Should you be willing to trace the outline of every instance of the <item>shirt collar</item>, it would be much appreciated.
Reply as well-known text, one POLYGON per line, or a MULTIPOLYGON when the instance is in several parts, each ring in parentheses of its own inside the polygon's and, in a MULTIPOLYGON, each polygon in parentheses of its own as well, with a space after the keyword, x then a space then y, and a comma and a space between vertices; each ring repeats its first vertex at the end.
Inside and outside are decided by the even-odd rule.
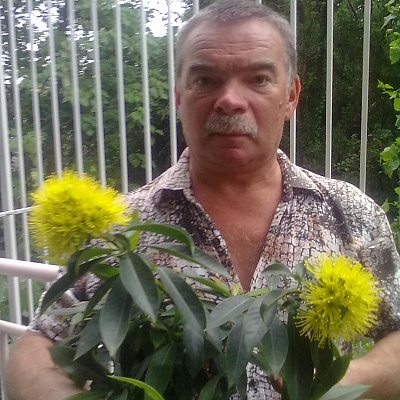
POLYGON ((293 191, 297 189, 309 191, 313 192, 319 196, 324 197, 320 189, 312 178, 313 173, 302 168, 292 163, 286 155, 279 148, 277 157, 282 171, 283 193, 284 200, 287 196, 292 197, 293 195, 293 191))

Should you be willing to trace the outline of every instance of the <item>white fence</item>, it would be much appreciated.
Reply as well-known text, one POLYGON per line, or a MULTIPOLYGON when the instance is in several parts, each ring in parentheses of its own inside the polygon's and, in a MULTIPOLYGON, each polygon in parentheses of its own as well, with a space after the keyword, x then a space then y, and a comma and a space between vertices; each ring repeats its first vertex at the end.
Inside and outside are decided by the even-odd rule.
MULTIPOLYGON (((23 259, 29 262, 32 258, 32 246, 29 239, 27 217, 29 209, 29 190, 42 182, 47 171, 60 173, 64 167, 75 168, 79 173, 85 170, 89 151, 94 151, 97 165, 89 164, 90 172, 96 170, 102 185, 108 180, 106 153, 120 172, 117 185, 123 193, 130 189, 128 159, 129 131, 138 117, 135 112, 140 112, 144 159, 135 159, 133 163, 142 162, 145 167, 145 181, 150 181, 154 174, 154 153, 155 129, 152 125, 152 91, 161 90, 152 86, 153 76, 149 75, 148 47, 150 38, 146 32, 159 22, 149 22, 149 4, 115 0, 112 21, 103 18, 103 2, 97 4, 97 0, 70 0, 64 8, 63 0, 26 0, 16 6, 13 0, 3 0, 0 9, 0 127, 0 160, 1 206, 0 219, 4 234, 4 257, 12 260, 23 259), (104 63, 109 60, 102 59, 99 37, 102 32, 102 23, 112 24, 115 56, 114 74, 104 77, 104 63), (124 69, 140 66, 141 71, 137 83, 141 88, 141 106, 128 112, 127 84, 124 80, 124 69), (129 7, 136 9, 135 17, 140 16, 138 35, 126 40, 124 17, 129 7), (82 111, 87 102, 92 108, 95 131, 89 134, 96 138, 87 144, 82 134, 85 123, 82 111), (118 147, 108 141, 110 133, 104 130, 111 115, 118 120, 118 147), (128 66, 124 58, 128 45, 136 46, 140 46, 140 58, 128 66), (105 87, 111 80, 115 86, 117 94, 113 112, 109 110, 105 87), (86 91, 93 96, 84 100, 85 88, 81 88, 83 74, 90 70, 93 78, 93 86, 86 91), (69 122, 62 118, 60 98, 67 98, 70 109, 69 122), (21 90, 30 92, 31 113, 28 117, 23 112, 26 99, 21 96, 21 90), (61 54, 67 54, 70 61, 69 74, 62 74, 61 54), (26 165, 26 142, 29 141, 34 165, 26 165), (65 125, 70 122, 73 126, 73 138, 65 135, 65 125), (49 92, 45 92, 42 82, 44 74, 49 92), (43 128, 44 122, 51 120, 51 128, 43 128), (55 29, 65 20, 64 31, 55 29), (80 7, 80 20, 76 19, 76 7, 80 7), (83 40, 90 51, 82 52, 83 40), (82 21, 82 14, 87 11, 87 21, 82 21), (44 110, 43 101, 48 101, 48 108, 44 110), (113 159, 114 153, 118 155, 118 163, 113 159), (60 40, 62 34, 69 40, 60 40), (45 163, 50 157, 51 166, 45 163), (48 55, 43 55, 44 46, 48 55), (87 22, 89 28, 82 26, 87 22), (25 35, 21 40, 21 31, 25 35)), ((180 19, 176 10, 180 3, 169 1, 157 3, 166 9, 165 61, 168 73, 168 84, 162 95, 153 95, 158 98, 167 97, 169 120, 169 164, 175 163, 178 156, 177 122, 175 115, 174 82, 174 38, 180 19)), ((364 0, 364 49, 363 70, 360 187, 365 190, 366 173, 369 55, 371 0, 364 0)), ((330 177, 332 164, 332 143, 333 25, 334 1, 328 1, 327 14, 326 141, 325 174, 330 177)), ((20 282, 14 264, 10 260, 11 272, 7 272, 11 322, 21 324, 20 282)), ((296 115, 291 119, 290 138, 290 158, 296 162, 296 115)), ((287 0, 290 5, 291 23, 295 31, 297 24, 297 0, 287 0)), ((33 313, 32 282, 28 279, 29 319, 33 313)), ((199 8, 198 2, 194 2, 192 9, 185 12, 196 12, 199 8)))

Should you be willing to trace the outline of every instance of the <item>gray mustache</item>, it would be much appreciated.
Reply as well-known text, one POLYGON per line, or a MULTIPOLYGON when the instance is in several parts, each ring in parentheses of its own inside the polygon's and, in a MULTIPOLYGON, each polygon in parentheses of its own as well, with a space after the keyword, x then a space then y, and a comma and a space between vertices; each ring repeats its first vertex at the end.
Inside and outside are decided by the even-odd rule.
POLYGON ((242 115, 236 114, 231 116, 225 115, 219 115, 213 114, 208 117, 204 126, 206 134, 219 133, 224 133, 239 132, 247 135, 253 138, 257 136, 258 131, 258 127, 256 123, 248 120, 247 118, 242 115))

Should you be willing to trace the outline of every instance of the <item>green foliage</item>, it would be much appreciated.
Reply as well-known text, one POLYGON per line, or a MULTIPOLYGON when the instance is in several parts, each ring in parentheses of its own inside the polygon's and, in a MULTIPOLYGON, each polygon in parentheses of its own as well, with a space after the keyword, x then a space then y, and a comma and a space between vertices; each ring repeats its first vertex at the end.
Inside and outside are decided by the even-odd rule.
MULTIPOLYGON (((9 312, 8 289, 8 281, 6 276, 0 276, 0 319, 8 321, 10 316, 9 312)), ((29 303, 28 298, 29 294, 28 281, 27 279, 20 279, 20 296, 22 316, 23 321, 25 322, 29 320, 29 303)), ((36 305, 43 290, 43 283, 36 281, 32 281, 33 297, 33 303, 36 305)))
MULTIPOLYGON (((117 89, 115 41, 116 34, 115 21, 115 2, 111 0, 102 0, 97 3, 99 27, 100 62, 103 110, 103 125, 99 128, 96 116, 93 52, 93 31, 90 14, 91 1, 83 0, 76 3, 75 43, 78 55, 78 75, 80 111, 85 171, 95 175, 97 170, 97 144, 96 133, 98 129, 103 129, 106 151, 107 179, 114 188, 120 186, 119 135, 119 122, 117 89)), ((140 41, 140 9, 137 1, 121 2, 121 20, 127 141, 130 180, 132 187, 145 183, 144 172, 143 106, 142 99, 140 41)), ((75 157, 74 136, 72 69, 70 49, 70 23, 67 10, 67 2, 57 1, 52 3, 52 8, 55 39, 59 114, 62 137, 62 155, 64 167, 74 168, 76 163, 75 157)), ((163 133, 169 130, 169 118, 166 38, 154 37, 149 31, 147 35, 152 134, 154 168, 156 176, 165 169, 169 162, 169 137, 163 133)), ((21 81, 19 86, 23 119, 23 139, 28 191, 37 184, 37 165, 31 92, 32 84, 27 26, 28 15, 26 2, 16 1, 16 10, 19 74, 21 81)), ((35 30, 36 62, 38 74, 38 88, 40 95, 40 118, 45 174, 54 172, 53 129, 53 119, 51 104, 51 91, 48 31, 38 25, 35 30)), ((12 152, 16 153, 14 129, 13 101, 11 85, 7 85, 9 105, 10 137, 12 152)), ((41 0, 35 0, 34 7, 38 21, 46 22, 47 6, 41 0)), ((3 40, 5 68, 7 74, 10 70, 8 30, 5 25, 3 40)), ((4 19, 1 23, 7 24, 8 11, 6 7, 1 6, 4 19)))
MULTIPOLYGON (((398 247, 400 250, 400 157, 400 138, 398 135, 394 142, 387 147, 380 153, 380 158, 383 170, 392 182, 394 195, 387 199, 383 205, 384 210, 388 213, 392 221, 392 228, 395 235, 395 239, 398 247)), ((389 13, 385 18, 383 26, 386 28, 386 34, 388 39, 390 52, 389 53, 391 63, 396 64, 400 59, 400 1, 392 0, 385 5, 389 13)), ((400 88, 395 89, 392 85, 379 81, 378 87, 393 100, 393 108, 397 115, 395 125, 397 129, 400 129, 400 88)))
MULTIPOLYGON (((197 396, 201 399, 228 400, 235 391, 246 394, 246 367, 249 362, 255 363, 269 374, 281 375, 285 382, 283 400, 316 400, 324 397, 326 392, 342 378, 352 355, 341 356, 332 342, 321 348, 306 335, 301 335, 295 321, 297 310, 300 305, 299 289, 307 275, 303 265, 296 266, 295 273, 276 261, 264 271, 270 286, 262 290, 246 293, 236 293, 236 287, 231 290, 216 278, 198 280, 171 269, 151 264, 151 254, 142 254, 131 238, 141 231, 155 232, 175 241, 147 247, 185 258, 208 268, 213 275, 220 274, 229 279, 229 275, 216 260, 194 246, 191 236, 183 228, 149 222, 141 223, 135 219, 123 232, 108 236, 100 249, 89 247, 71 256, 66 274, 47 291, 41 312, 60 313, 58 309, 45 311, 48 306, 88 271, 103 277, 103 283, 89 302, 82 302, 71 308, 62 310, 62 315, 73 315, 73 323, 85 321, 85 326, 78 336, 71 336, 50 348, 54 362, 64 369, 79 386, 90 379, 92 391, 69 399, 120 399, 191 400, 197 396), (277 315, 278 308, 288 313, 288 324, 281 322, 277 315), (276 288, 277 279, 294 282, 285 289, 276 288), (113 257, 120 268, 111 267, 102 261, 108 256, 113 257), (218 303, 210 302, 211 295, 218 303)), ((363 391, 359 388, 346 388, 339 398, 352 400, 363 391)), ((338 396, 334 390, 327 398, 338 396)))

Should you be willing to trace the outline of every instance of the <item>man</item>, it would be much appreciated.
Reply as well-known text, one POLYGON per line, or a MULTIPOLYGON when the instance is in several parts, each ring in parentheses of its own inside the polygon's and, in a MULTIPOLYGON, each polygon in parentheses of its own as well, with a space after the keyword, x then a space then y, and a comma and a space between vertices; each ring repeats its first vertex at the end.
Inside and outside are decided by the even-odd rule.
MULTIPOLYGON (((231 273, 233 282, 239 282, 244 290, 265 286, 262 270, 275 257, 291 267, 306 257, 326 250, 354 257, 373 271, 382 282, 384 300, 378 325, 374 332, 377 338, 386 336, 365 356, 353 362, 341 384, 362 383, 372 385, 365 398, 392 399, 400 396, 400 385, 397 378, 400 374, 400 334, 396 331, 399 327, 399 260, 384 213, 372 201, 351 185, 323 178, 295 166, 278 149, 285 120, 289 119, 297 105, 301 83, 296 73, 296 55, 289 26, 284 19, 266 7, 249 2, 225 1, 212 6, 193 17, 180 32, 177 54, 178 58, 176 95, 178 112, 188 147, 177 164, 150 184, 127 196, 129 202, 140 210, 142 219, 179 224, 187 229, 194 237, 196 244, 217 257, 231 273)), ((17 343, 9 364, 8 390, 11 400, 41 399, 58 400, 77 391, 65 375, 54 367, 46 351, 51 342, 48 338, 56 340, 65 336, 66 329, 63 323, 47 317, 35 319, 30 332, 17 343)), ((270 381, 254 367, 249 367, 248 399, 279 399, 280 395, 274 390, 270 381)), ((88 276, 83 290, 75 288, 59 302, 65 306, 89 296, 95 281, 88 276)), ((202 268, 160 256, 159 262, 192 273, 207 274, 202 268)), ((142 243, 155 238, 151 233, 142 237, 142 243)))

